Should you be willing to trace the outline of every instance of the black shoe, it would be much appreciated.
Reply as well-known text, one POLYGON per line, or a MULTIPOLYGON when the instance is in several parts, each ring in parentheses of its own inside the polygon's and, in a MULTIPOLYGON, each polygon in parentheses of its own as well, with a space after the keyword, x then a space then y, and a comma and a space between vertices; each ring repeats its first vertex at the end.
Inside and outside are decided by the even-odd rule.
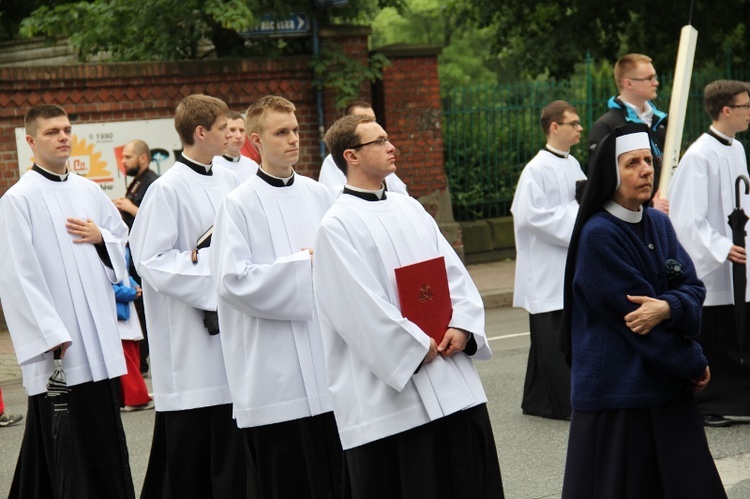
POLYGON ((4 427, 13 425, 17 423, 23 419, 23 415, 10 414, 4 411, 0 416, 0 427, 4 427))
POLYGON ((731 420, 727 419, 720 415, 708 414, 703 416, 703 425, 706 427, 719 428, 731 426, 733 423, 731 420))

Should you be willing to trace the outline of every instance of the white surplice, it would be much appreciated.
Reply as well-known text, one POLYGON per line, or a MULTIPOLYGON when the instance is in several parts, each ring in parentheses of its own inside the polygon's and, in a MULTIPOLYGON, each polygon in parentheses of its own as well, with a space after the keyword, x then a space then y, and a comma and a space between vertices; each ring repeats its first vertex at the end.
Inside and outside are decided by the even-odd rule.
POLYGON ((487 399, 471 358, 462 352, 447 358, 439 357, 418 369, 429 348, 429 337, 415 324, 402 317, 395 279, 395 268, 441 256, 445 258, 453 311, 450 326, 473 332, 478 348, 474 358, 487 359, 492 355, 484 333, 484 312, 482 300, 466 269, 431 217, 415 199, 388 191, 386 200, 368 201, 346 194, 340 196, 321 222, 316 238, 313 272, 315 295, 325 349, 329 387, 343 448, 348 449, 417 427, 461 410, 484 403, 487 399))
POLYGON ((118 211, 96 183, 71 173, 65 182, 51 181, 35 171, 28 171, 0 200, 0 297, 18 361, 22 369, 24 386, 30 396, 46 392, 46 384, 53 370, 52 353, 45 352, 58 345, 69 341, 63 364, 69 386, 121 376, 127 370, 117 327, 114 294, 111 285, 125 276, 125 243, 128 231, 118 211), (73 243, 77 236, 69 235, 65 225, 68 218, 91 219, 100 229, 113 269, 103 264, 94 245, 73 243))
POLYGON ((235 173, 241 183, 256 175, 259 166, 257 162, 241 154, 237 161, 228 161, 224 155, 214 156, 211 164, 215 167, 219 167, 226 168, 235 173))
POLYGON ((257 175, 229 195, 219 210, 212 242, 211 267, 218 289, 221 338, 237 424, 240 428, 253 427, 318 415, 333 410, 326 382, 323 348, 313 296, 312 273, 313 257, 301 248, 313 248, 316 229, 321 219, 334 200, 328 189, 302 175, 295 175, 293 184, 283 187, 274 187, 257 175))
POLYGON ((533 315, 563 309, 563 283, 567 251, 578 211, 578 204, 575 199, 575 182, 586 178, 577 160, 569 154, 567 158, 559 157, 546 150, 542 150, 524 167, 517 186, 511 208, 513 216, 517 255, 513 306, 523 308, 533 315))
MULTIPOLYGON (((704 306, 712 306, 733 304, 732 265, 727 259, 732 243, 732 232, 728 222, 728 217, 735 207, 735 181, 739 175, 748 175, 746 156, 742 143, 735 140, 728 146, 708 134, 702 134, 686 151, 669 185, 670 217, 679 240, 694 262, 697 274, 705 283, 707 292, 704 306)), ((750 196, 744 193, 744 184, 740 186, 740 203, 746 213, 750 213, 750 196)), ((746 295, 750 300, 750 278, 746 295)), ((750 265, 746 268, 750 275, 750 265)))
POLYGON ((216 210, 228 193, 238 185, 237 176, 225 169, 216 168, 211 176, 198 174, 182 163, 178 162, 150 186, 141 205, 130 235, 130 245, 136 268, 142 279, 143 297, 147 322, 154 397, 157 411, 172 411, 226 404, 231 401, 222 354, 220 335, 210 336, 203 324, 204 310, 215 311, 217 302, 216 291, 209 267, 210 247, 201 249, 196 263, 192 263, 191 254, 202 234, 213 225, 216 210))
MULTIPOLYGON (((336 165, 330 153, 323 161, 319 175, 318 182, 328 187, 336 198, 342 194, 346 181, 346 176, 336 165)), ((401 194, 408 195, 407 186, 394 172, 386 176, 385 180, 388 192, 396 192, 401 194)))

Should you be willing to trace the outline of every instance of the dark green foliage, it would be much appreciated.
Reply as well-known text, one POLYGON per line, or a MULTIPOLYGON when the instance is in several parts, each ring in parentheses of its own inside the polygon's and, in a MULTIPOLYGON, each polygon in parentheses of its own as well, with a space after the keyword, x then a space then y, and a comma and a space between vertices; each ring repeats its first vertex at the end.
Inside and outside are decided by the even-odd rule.
POLYGON ((89 0, 44 2, 32 0, 0 0, 4 4, 17 4, 22 6, 11 20, 4 11, 0 20, 12 30, 21 22, 20 34, 24 36, 68 37, 82 62, 101 57, 113 61, 137 61, 194 59, 209 56, 261 56, 311 53, 309 37, 293 38, 259 37, 247 41, 237 33, 257 25, 263 14, 276 14, 282 18, 294 12, 307 14, 310 19, 316 14, 323 25, 335 18, 344 21, 358 19, 375 12, 378 6, 402 6, 399 0, 351 0, 344 9, 315 9, 309 0, 152 0, 141 2, 130 0, 89 0), (214 52, 206 52, 204 40, 211 40, 214 52))
POLYGON ((357 99, 360 94, 360 87, 363 82, 368 81, 372 83, 382 78, 382 69, 386 67, 389 62, 383 54, 375 53, 370 56, 366 64, 345 55, 341 46, 329 46, 322 50, 318 58, 313 59, 311 65, 316 76, 315 84, 316 88, 331 88, 336 90, 335 104, 337 109, 342 110, 352 101, 357 99))
POLYGON ((750 19, 750 0, 714 0, 710 2, 695 2, 694 10, 690 18, 690 2, 683 0, 631 0, 625 3, 613 0, 538 0, 534 2, 521 2, 514 0, 474 0, 465 4, 481 25, 495 26, 498 32, 492 47, 521 75, 534 76, 545 73, 557 78, 565 78, 573 74, 576 64, 583 61, 588 49, 595 60, 614 61, 620 56, 630 52, 645 53, 653 58, 658 71, 670 71, 674 69, 680 29, 692 19, 692 24, 699 32, 696 67, 719 66, 724 64, 726 51, 730 50, 735 57, 734 64, 747 63, 750 50, 750 39, 744 35, 750 19))

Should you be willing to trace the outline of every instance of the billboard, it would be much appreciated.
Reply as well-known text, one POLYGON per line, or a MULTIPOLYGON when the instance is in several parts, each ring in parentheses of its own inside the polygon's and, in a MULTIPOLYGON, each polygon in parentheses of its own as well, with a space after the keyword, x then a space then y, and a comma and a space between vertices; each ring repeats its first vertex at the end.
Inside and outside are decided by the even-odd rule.
MULTIPOLYGON (((69 171, 84 176, 97 183, 111 199, 122 197, 125 193, 128 181, 121 162, 123 147, 130 141, 136 139, 144 140, 150 146, 152 158, 150 168, 160 175, 171 166, 182 149, 181 143, 174 127, 174 119, 164 119, 118 122, 77 124, 73 122, 71 152, 68 164, 69 171)), ((24 127, 15 128, 16 143, 20 176, 30 169, 34 161, 33 153, 26 141, 24 127)))

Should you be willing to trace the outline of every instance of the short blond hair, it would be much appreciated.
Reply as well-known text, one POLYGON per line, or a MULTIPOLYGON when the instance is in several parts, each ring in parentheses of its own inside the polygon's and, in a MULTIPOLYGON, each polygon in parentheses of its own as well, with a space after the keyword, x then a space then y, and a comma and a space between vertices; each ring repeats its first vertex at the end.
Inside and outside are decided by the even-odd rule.
POLYGON ((247 109, 246 116, 246 133, 248 137, 253 133, 261 134, 265 129, 265 119, 269 111, 284 112, 294 113, 296 109, 295 105, 290 101, 284 97, 273 95, 267 95, 257 100, 247 109))
POLYGON ((618 89, 622 88, 623 80, 629 78, 626 75, 630 74, 639 64, 647 64, 652 62, 651 58, 642 54, 633 53, 631 54, 627 54, 621 57, 616 63, 614 67, 614 76, 618 89))

